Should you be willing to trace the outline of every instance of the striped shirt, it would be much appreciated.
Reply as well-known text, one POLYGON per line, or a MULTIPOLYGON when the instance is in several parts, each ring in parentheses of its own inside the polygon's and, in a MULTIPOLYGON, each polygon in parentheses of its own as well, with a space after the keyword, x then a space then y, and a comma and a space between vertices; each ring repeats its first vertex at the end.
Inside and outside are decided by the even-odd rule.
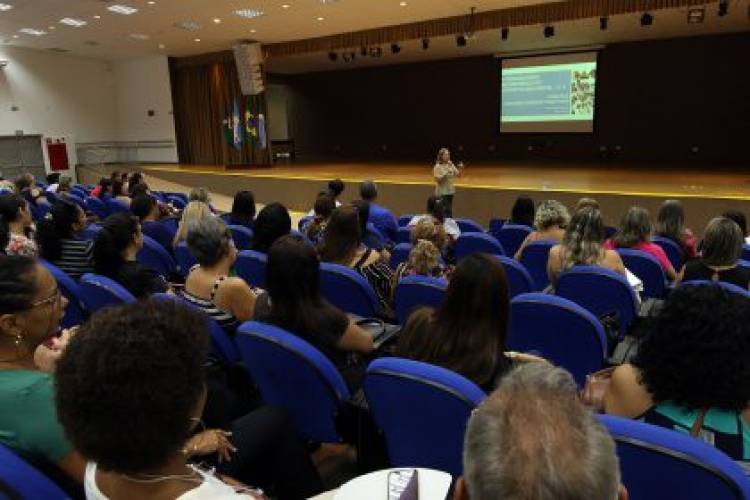
POLYGON ((74 279, 78 279, 84 274, 94 272, 93 255, 93 241, 88 240, 60 239, 61 248, 60 257, 52 263, 74 279))
POLYGON ((231 336, 234 336, 239 325, 239 320, 230 312, 225 311, 221 309, 211 300, 198 297, 185 290, 181 292, 182 297, 196 307, 201 309, 204 313, 215 320, 224 331, 226 333, 231 336))
POLYGON ((381 310, 384 315, 389 315, 391 311, 391 301, 393 282, 393 271, 386 262, 381 259, 370 264, 365 265, 372 252, 372 249, 368 249, 354 266, 355 270, 368 281, 375 291, 381 310))

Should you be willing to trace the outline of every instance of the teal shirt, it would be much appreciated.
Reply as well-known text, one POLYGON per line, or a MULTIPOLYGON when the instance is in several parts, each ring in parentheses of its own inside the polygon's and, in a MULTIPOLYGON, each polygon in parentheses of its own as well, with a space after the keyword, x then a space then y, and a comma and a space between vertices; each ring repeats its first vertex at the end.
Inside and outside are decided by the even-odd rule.
POLYGON ((15 369, 11 370, 0 370, 0 442, 28 460, 55 463, 73 451, 73 446, 66 438, 62 427, 57 419, 54 398, 54 382, 51 375, 37 371, 15 369))

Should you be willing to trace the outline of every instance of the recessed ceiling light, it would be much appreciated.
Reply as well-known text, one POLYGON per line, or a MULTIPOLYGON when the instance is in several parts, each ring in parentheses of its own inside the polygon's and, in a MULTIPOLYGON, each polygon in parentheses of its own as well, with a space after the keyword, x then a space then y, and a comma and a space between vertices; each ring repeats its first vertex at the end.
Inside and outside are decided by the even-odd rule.
POLYGON ((50 30, 53 30, 57 28, 54 26, 48 26, 49 31, 50 30))
POLYGON ((139 11, 138 9, 127 5, 115 4, 106 8, 112 12, 124 15, 131 15, 139 11))
POLYGON ((214 18, 212 23, 219 24, 223 21, 219 18, 214 18))
POLYGON ((318 18, 317 16, 317 21, 324 21, 324 17, 320 16, 318 18))
POLYGON ((290 5, 288 4, 283 4, 280 6, 284 9, 289 9, 290 7, 290 5))
POLYGON ((101 19, 101 16, 99 15, 93 15, 95 16, 91 16, 95 19, 101 19))
POLYGON ((149 5, 155 5, 156 2, 154 0, 150 0, 146 3, 149 5))
POLYGON ((18 32, 34 36, 42 36, 47 34, 47 32, 46 31, 29 28, 23 28, 18 30, 20 31, 18 32))
POLYGON ((240 9, 233 12, 238 16, 250 19, 260 17, 264 15, 264 11, 256 9, 240 9))
POLYGON ((406 1, 402 1, 398 4, 402 7, 404 7, 408 5, 406 1))
POLYGON ((200 30, 201 26, 198 22, 190 20, 186 20, 188 21, 183 21, 175 23, 174 26, 188 31, 195 31, 200 30))
POLYGON ((160 49, 164 49, 167 47, 163 44, 159 44, 158 47, 160 49))
POLYGON ((254 33, 253 34, 257 32, 257 31, 256 29, 252 29, 251 28, 250 33, 254 33))
POLYGON ((12 9, 13 7, 12 5, 3 3, 0 3, 0 11, 7 11, 12 9))
POLYGON ((325 4, 329 4, 337 2, 339 0, 320 0, 320 3, 325 4))
POLYGON ((82 20, 73 18, 66 18, 68 17, 61 19, 60 18, 59 23, 78 28, 84 26, 88 24, 87 21, 82 20))
POLYGON ((131 39, 142 41, 147 40, 151 37, 150 36, 146 34, 135 33, 129 35, 131 39))
POLYGON ((18 39, 19 37, 19 35, 13 35, 13 37, 14 39, 18 39))
POLYGON ((200 38, 196 38, 195 37, 194 42, 200 42, 201 40, 200 38))

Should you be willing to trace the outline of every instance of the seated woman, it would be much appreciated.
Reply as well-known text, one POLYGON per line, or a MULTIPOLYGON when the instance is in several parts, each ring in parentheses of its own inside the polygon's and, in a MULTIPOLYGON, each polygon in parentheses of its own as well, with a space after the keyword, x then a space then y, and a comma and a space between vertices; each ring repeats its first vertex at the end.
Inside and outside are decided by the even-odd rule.
POLYGON ((534 224, 535 230, 526 237, 513 258, 520 261, 523 254, 523 251, 531 242, 544 240, 561 242, 570 219, 570 215, 566 207, 561 203, 555 200, 548 200, 541 203, 536 212, 534 219, 534 224))
POLYGON ((744 241, 744 245, 750 245, 750 234, 748 233, 748 229, 747 220, 745 215, 742 211, 736 210, 728 210, 723 213, 722 216, 729 219, 734 221, 740 228, 743 235, 745 239, 744 241))
POLYGON ((112 191, 113 183, 111 179, 107 178, 102 178, 99 182, 95 189, 91 192, 91 196, 101 199, 103 201, 110 198, 112 195, 112 191))
POLYGON ((37 226, 36 238, 40 251, 40 256, 58 267, 76 280, 86 273, 93 272, 93 241, 80 239, 79 234, 86 226, 86 217, 82 209, 75 203, 65 200, 60 200, 53 205, 50 216, 39 222, 37 226))
POLYGON ((189 191, 188 198, 189 202, 192 201, 199 201, 209 205, 211 200, 208 190, 204 187, 194 187, 189 191))
POLYGON ((320 294, 320 264, 315 249, 291 234, 277 240, 272 246, 268 255, 267 270, 267 292, 258 296, 253 319, 279 326, 306 340, 326 355, 342 373, 349 386, 353 389, 360 385, 363 374, 362 367, 348 367, 347 352, 370 354, 373 350, 373 338, 359 327, 345 314, 328 303, 320 294))
POLYGON ((410 237, 412 248, 407 261, 399 264, 394 274, 394 288, 403 277, 416 275, 437 277, 448 279, 453 270, 453 266, 444 264, 442 260, 442 251, 446 245, 447 237, 442 226, 429 220, 422 220, 410 230, 410 237))
POLYGON ((504 269, 497 259, 489 255, 477 253, 464 257, 457 266, 450 280, 443 303, 439 309, 421 308, 412 313, 399 337, 398 355, 404 357, 441 366, 456 372, 471 380, 488 393, 494 390, 502 376, 509 371, 514 362, 538 361, 542 358, 506 351, 505 345, 508 323, 510 304, 507 278, 504 269))
POLYGON ((208 205, 205 203, 198 201, 190 201, 182 212, 181 218, 173 242, 173 246, 177 246, 180 243, 186 241, 189 226, 193 223, 208 218, 212 218, 213 216, 208 205))
POLYGON ((32 237, 33 220, 26 200, 16 193, 9 192, 0 194, 0 237, 1 247, 6 255, 23 255, 35 257, 38 253, 38 248, 32 237))
POLYGON ((254 234, 252 245, 253 250, 267 254, 271 246, 278 238, 287 235, 291 232, 291 218, 285 206, 279 203, 271 203, 263 208, 259 213, 255 221, 254 234))
POLYGON ((608 250, 614 250, 618 248, 628 248, 644 252, 652 256, 658 260, 668 279, 673 282, 677 277, 675 271, 664 250, 650 240, 652 233, 652 227, 648 211, 642 207, 633 206, 626 213, 622 219, 617 233, 610 239, 605 242, 604 248, 608 250))
POLYGON ((685 227, 685 217, 683 205, 679 200, 666 200, 661 206, 657 216, 656 235, 670 239, 679 245, 682 249, 686 260, 697 257, 697 241, 695 236, 691 230, 685 227))
POLYGON ((125 213, 120 213, 109 216, 102 225, 102 229, 96 234, 93 253, 96 273, 110 278, 118 282, 136 298, 145 298, 154 293, 166 292, 168 288, 166 281, 154 271, 143 266, 136 261, 136 255, 143 246, 143 235, 137 218, 125 213))
POLYGON ((124 204, 125 206, 130 207, 131 199, 128 195, 126 187, 120 178, 113 180, 112 185, 112 197, 117 200, 124 204))
POLYGON ((54 380, 50 374, 42 372, 34 361, 34 354, 40 345, 48 341, 58 332, 67 301, 60 293, 55 279, 47 269, 32 258, 20 256, 0 257, 0 442, 53 477, 56 470, 61 477, 60 471, 76 482, 82 482, 85 462, 68 440, 57 418, 54 401, 54 380))
POLYGON ((547 268, 550 282, 554 284, 561 273, 577 265, 600 266, 626 276, 626 270, 620 257, 615 251, 606 249, 602 246, 605 235, 604 225, 599 211, 589 207, 585 207, 574 214, 569 224, 561 244, 554 246, 550 251, 547 268))
POLYGON ((530 197, 523 195, 517 198, 512 206, 510 219, 508 222, 509 224, 524 225, 529 227, 533 227, 535 218, 534 202, 530 197))
POLYGON ((445 203, 441 197, 436 195, 431 195, 427 201, 427 214, 414 216, 408 223, 408 227, 412 227, 424 219, 435 221, 443 225, 445 233, 450 237, 451 241, 457 240, 461 236, 461 231, 458 225, 454 219, 446 217, 445 212, 445 203))
POLYGON ((393 284, 393 272, 378 251, 365 247, 361 241, 361 228, 358 211, 354 206, 343 206, 336 209, 332 214, 319 250, 322 261, 335 263, 354 269, 368 281, 375 291, 383 315, 390 316, 392 311, 391 307, 393 284))
POLYGON ((90 460, 85 467, 84 487, 88 499, 185 499, 198 500, 266 497, 236 481, 263 487, 275 498, 293 500, 314 496, 322 490, 322 484, 304 446, 284 412, 270 408, 257 410, 231 422, 227 429, 202 429, 202 416, 207 397, 205 361, 209 346, 209 335, 205 323, 197 313, 172 301, 144 301, 140 303, 102 310, 91 319, 70 342, 58 363, 56 375, 56 401, 60 422, 76 448, 90 460), (208 466, 194 465, 200 461, 208 466))
POLYGON ((744 237, 738 225, 728 218, 720 217, 710 221, 704 233, 703 247, 701 257, 687 262, 682 271, 681 281, 702 280, 719 281, 733 284, 745 289, 750 288, 750 269, 737 265, 741 254, 744 237))
POLYGON ((230 232, 222 220, 212 217, 207 217, 190 223, 187 238, 188 249, 198 263, 188 274, 182 294, 183 298, 204 311, 208 315, 216 320, 228 334, 234 335, 239 324, 252 318, 256 299, 256 294, 242 278, 228 276, 238 254, 230 232))
POLYGON ((228 219, 229 224, 234 225, 238 225, 253 229, 253 226, 256 213, 256 207, 253 193, 251 191, 243 190, 237 192, 235 195, 230 213, 228 219))
POLYGON ((304 233, 315 245, 322 241, 326 226, 335 207, 333 198, 326 192, 319 194, 315 202, 314 209, 314 218, 305 226, 302 229, 304 233))
POLYGON ((676 288, 670 295, 661 311, 639 345, 638 352, 630 364, 623 364, 615 370, 604 398, 604 411, 608 414, 637 419, 686 433, 692 429, 697 419, 703 416, 699 436, 734 459, 743 462, 746 469, 750 462, 750 365, 746 362, 750 354, 750 309, 745 298, 724 291, 716 286, 687 286, 676 288))
POLYGON ((44 191, 36 185, 35 177, 29 173, 24 173, 14 180, 15 188, 17 193, 26 199, 27 202, 36 206, 41 205, 50 204, 44 195, 44 191))

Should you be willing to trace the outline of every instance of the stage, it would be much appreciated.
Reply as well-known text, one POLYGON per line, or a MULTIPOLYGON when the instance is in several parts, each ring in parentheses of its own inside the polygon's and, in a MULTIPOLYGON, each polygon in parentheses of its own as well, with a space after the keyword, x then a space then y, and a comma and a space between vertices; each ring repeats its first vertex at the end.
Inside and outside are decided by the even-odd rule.
MULTIPOLYGON (((537 201, 554 198, 570 206, 581 196, 594 197, 599 201, 608 224, 616 225, 619 217, 630 205, 639 204, 649 209, 654 217, 661 202, 669 198, 681 199, 685 204, 689 225, 700 232, 710 218, 730 208, 738 209, 750 214, 750 174, 736 169, 650 165, 517 163, 468 165, 456 183, 457 191, 454 207, 455 216, 472 218, 486 225, 491 217, 507 217, 514 199, 521 194, 527 194, 537 201)), ((308 211, 317 195, 331 178, 341 178, 347 185, 342 202, 358 198, 358 183, 368 178, 378 182, 381 203, 399 214, 423 212, 426 198, 433 192, 432 168, 429 163, 335 162, 331 163, 304 163, 277 165, 267 168, 250 167, 246 168, 200 165, 154 164, 141 167, 150 177, 188 186, 205 186, 215 193, 230 196, 239 189, 252 189, 258 203, 278 201, 297 211, 308 211)))

